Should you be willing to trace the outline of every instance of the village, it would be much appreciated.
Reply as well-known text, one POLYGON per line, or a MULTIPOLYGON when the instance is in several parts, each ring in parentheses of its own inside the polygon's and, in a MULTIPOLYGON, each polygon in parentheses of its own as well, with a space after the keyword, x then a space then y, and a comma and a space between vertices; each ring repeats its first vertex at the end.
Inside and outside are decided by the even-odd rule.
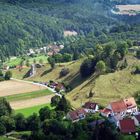
POLYGON ((102 126, 106 119, 107 120, 114 125, 115 125, 116 129, 123 134, 135 134, 137 138, 138 137, 137 128, 139 128, 140 124, 140 113, 138 109, 137 105, 134 98, 132 97, 129 98, 120 100, 109 103, 108 106, 102 109, 100 109, 99 105, 96 103, 90 101, 85 103, 82 107, 73 111, 70 111, 67 115, 67 119, 69 119, 74 123, 79 121, 85 119, 88 114, 98 114, 103 118, 92 122, 92 126, 95 127, 97 124, 102 126))

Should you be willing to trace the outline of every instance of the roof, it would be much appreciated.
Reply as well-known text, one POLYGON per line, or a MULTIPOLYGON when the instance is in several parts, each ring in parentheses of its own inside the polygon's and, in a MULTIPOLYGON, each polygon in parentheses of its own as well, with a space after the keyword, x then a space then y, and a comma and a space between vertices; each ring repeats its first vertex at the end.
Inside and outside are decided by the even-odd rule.
POLYGON ((119 121, 120 123, 120 130, 122 133, 126 133, 135 132, 136 130, 135 126, 134 121, 133 119, 124 119, 119 121))
POLYGON ((74 111, 69 112, 70 118, 73 120, 75 120, 79 119, 80 115, 82 114, 86 115, 86 111, 82 108, 81 108, 79 109, 78 109, 74 111))
POLYGON ((127 109, 127 108, 123 100, 119 100, 121 101, 112 102, 111 105, 112 110, 114 113, 126 111, 127 109))
POLYGON ((94 109, 95 111, 97 103, 89 102, 87 102, 84 104, 84 108, 89 109, 94 109))
POLYGON ((135 115, 135 117, 140 123, 140 113, 139 115, 135 115))
POLYGON ((124 98, 124 102, 128 109, 131 108, 138 106, 137 105, 134 98, 132 96, 131 98, 125 99, 124 98))
POLYGON ((113 112, 109 109, 107 108, 106 108, 105 108, 99 112, 106 114, 113 112))

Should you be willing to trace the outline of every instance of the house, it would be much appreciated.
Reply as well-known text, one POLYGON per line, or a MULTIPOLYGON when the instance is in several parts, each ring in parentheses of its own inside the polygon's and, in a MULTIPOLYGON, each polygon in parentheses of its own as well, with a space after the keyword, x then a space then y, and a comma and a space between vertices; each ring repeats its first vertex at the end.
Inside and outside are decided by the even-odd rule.
POLYGON ((107 117, 111 116, 112 112, 112 110, 107 108, 102 109, 104 110, 100 110, 101 115, 105 117, 107 117))
POLYGON ((121 100, 119 101, 111 102, 108 106, 107 108, 111 110, 112 112, 111 111, 111 116, 117 115, 120 114, 123 116, 125 116, 127 111, 127 108, 123 100, 121 100))
POLYGON ((125 99, 124 98, 124 102, 127 108, 127 113, 133 114, 137 112, 138 110, 137 109, 137 105, 134 98, 132 96, 131 98, 125 99))
POLYGON ((140 114, 136 115, 131 118, 133 119, 136 126, 139 126, 140 124, 140 114))
POLYGON ((121 115, 123 117, 127 114, 135 114, 137 111, 137 105, 134 98, 132 97, 127 99, 126 99, 113 102, 112 102, 103 110, 101 112, 102 115, 108 117, 109 115, 114 116, 121 115))
POLYGON ((82 108, 78 109, 74 111, 70 111, 67 115, 66 118, 72 121, 73 122, 74 122, 84 119, 86 116, 86 111, 82 108))
POLYGON ((133 119, 122 119, 124 120, 120 120, 119 123, 119 128, 122 134, 123 133, 130 134, 136 132, 136 129, 135 124, 133 119))
POLYGON ((94 113, 98 111, 99 109, 99 107, 97 103, 90 102, 86 102, 83 107, 87 113, 94 113))

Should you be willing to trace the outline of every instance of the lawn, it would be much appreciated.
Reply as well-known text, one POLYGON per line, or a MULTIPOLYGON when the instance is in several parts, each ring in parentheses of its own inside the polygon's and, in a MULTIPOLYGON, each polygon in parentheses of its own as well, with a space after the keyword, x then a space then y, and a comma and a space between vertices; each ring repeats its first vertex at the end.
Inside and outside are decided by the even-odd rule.
POLYGON ((47 106, 51 109, 52 108, 50 104, 43 104, 45 105, 40 105, 28 108, 27 108, 16 110, 15 111, 16 115, 17 113, 21 113, 26 117, 27 117, 33 114, 33 113, 37 113, 38 114, 40 109, 46 106, 47 106))
POLYGON ((27 93, 17 94, 4 97, 10 102, 22 100, 30 99, 39 97, 46 96, 52 94, 52 92, 47 89, 43 90, 37 91, 27 93))
MULTIPOLYGON (((25 59, 24 63, 26 63, 26 60, 29 60, 29 62, 31 65, 34 61, 35 59, 38 64, 41 59, 43 62, 43 63, 47 63, 48 62, 47 58, 49 58, 45 55, 38 55, 34 57, 32 57, 26 56, 25 59)), ((11 59, 6 61, 5 64, 11 67, 14 66, 16 66, 20 64, 22 60, 22 58, 20 57, 16 57, 18 58, 11 59)))

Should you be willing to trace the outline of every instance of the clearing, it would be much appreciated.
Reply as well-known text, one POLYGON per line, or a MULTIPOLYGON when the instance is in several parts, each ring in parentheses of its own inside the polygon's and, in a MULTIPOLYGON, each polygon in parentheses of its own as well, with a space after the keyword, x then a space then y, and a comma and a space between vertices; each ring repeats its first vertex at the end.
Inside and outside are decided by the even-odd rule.
POLYGON ((0 97, 9 96, 9 95, 13 95, 17 94, 30 92, 42 90, 47 88, 41 86, 30 83, 19 81, 11 80, 9 81, 0 82, 0 97))
POLYGON ((117 12, 118 14, 127 15, 135 15, 140 12, 140 5, 116 5, 116 8, 120 10, 117 12))

